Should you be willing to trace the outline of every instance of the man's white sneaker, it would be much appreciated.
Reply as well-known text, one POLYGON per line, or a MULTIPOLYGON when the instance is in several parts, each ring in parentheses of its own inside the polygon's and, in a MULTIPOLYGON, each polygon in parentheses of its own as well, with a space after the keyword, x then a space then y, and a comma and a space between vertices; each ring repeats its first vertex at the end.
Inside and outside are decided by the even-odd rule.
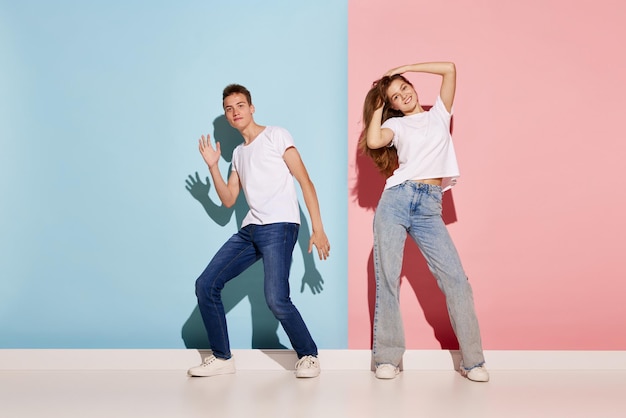
POLYGON ((188 370, 188 375, 191 376, 205 377, 212 376, 235 373, 235 367, 234 358, 226 359, 222 359, 218 358, 213 355, 204 358, 203 363, 198 366, 193 367, 188 370))
POLYGON ((461 367, 461 373, 470 380, 477 382, 489 382, 489 374, 484 366, 479 366, 471 369, 467 370, 461 367))
POLYGON ((295 373, 296 377, 301 378, 310 378, 319 376, 320 372, 320 366, 319 361, 316 356, 308 355, 304 356, 298 360, 295 366, 295 373))
POLYGON ((391 364, 381 364, 376 367, 375 377, 379 379, 394 379, 399 373, 399 368, 391 364))

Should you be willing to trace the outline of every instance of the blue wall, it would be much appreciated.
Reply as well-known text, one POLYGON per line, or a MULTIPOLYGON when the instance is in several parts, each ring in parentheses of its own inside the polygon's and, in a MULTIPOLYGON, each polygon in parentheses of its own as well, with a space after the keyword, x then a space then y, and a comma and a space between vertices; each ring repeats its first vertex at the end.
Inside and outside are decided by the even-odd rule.
MULTIPOLYGON (((207 344, 196 308, 194 281, 218 248, 237 228, 246 205, 241 201, 233 213, 214 206, 219 202, 213 189, 204 185, 208 172, 197 150, 197 137, 206 132, 222 141, 227 151, 237 139, 222 118, 221 90, 234 81, 251 89, 258 124, 285 126, 292 134, 318 191, 324 224, 332 246, 331 258, 324 262, 307 257, 296 248, 292 273, 292 295, 320 348, 347 348, 347 78, 347 1, 323 0, 303 4, 279 0, 228 2, 202 1, 0 1, 0 288, 0 348, 201 348, 207 344)), ((258 265, 225 289, 232 348, 292 347, 262 301, 258 265)), ((221 166, 225 176, 230 165, 226 151, 221 166)))

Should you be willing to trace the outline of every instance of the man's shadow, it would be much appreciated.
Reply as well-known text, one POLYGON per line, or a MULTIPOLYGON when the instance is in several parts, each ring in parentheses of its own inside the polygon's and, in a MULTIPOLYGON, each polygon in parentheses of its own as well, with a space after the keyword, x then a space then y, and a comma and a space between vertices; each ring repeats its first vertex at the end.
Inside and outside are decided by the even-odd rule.
MULTIPOLYGON (((423 311, 427 322, 433 329, 434 335, 442 349, 458 350, 458 342, 451 325, 444 296, 431 273, 422 254, 412 238, 407 235, 407 241, 405 246, 401 276, 407 280, 412 288, 423 311)), ((356 183, 350 194, 360 207, 374 211, 384 188, 386 180, 376 167, 370 157, 363 155, 357 148, 356 153, 356 183)), ((371 330, 373 326, 376 288, 373 255, 373 247, 368 258, 368 302, 371 330)), ((457 221, 456 213, 451 189, 443 193, 443 220, 446 225, 457 221)), ((426 111, 433 106, 423 106, 426 111)))
MULTIPOLYGON (((251 308, 252 332, 251 347, 255 349, 287 349, 280 341, 277 333, 279 322, 267 306, 264 295, 264 276, 262 260, 259 260, 236 278, 227 283, 222 292, 222 299, 226 314, 243 300, 247 298, 251 308)), ((238 230, 241 226, 242 222, 249 209, 242 190, 234 206, 230 208, 214 203, 208 194, 211 187, 209 176, 203 181, 197 171, 194 175, 189 175, 186 181, 186 188, 194 199, 200 203, 209 217, 216 223, 223 227, 229 223, 234 212, 238 230)), ((300 208, 301 225, 298 238, 298 243, 304 260, 304 273, 300 287, 301 294, 307 285, 314 295, 323 291, 323 280, 315 265, 313 254, 308 252, 310 236, 308 221, 300 208)), ((181 333, 186 348, 201 349, 209 349, 210 345, 197 303, 190 316, 183 325, 181 333)), ((223 115, 213 121, 214 131, 213 138, 220 143, 222 159, 231 162, 234 149, 244 140, 237 130, 231 127, 223 115)), ((226 175, 230 175, 231 165, 226 175)))

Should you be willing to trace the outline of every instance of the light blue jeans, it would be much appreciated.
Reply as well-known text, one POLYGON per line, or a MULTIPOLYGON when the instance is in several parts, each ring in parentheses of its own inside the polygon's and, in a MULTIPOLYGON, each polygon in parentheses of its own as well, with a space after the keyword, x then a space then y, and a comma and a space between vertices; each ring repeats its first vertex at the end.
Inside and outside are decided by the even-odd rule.
POLYGON ((484 364, 484 359, 478 322, 475 313, 472 289, 461 264, 459 256, 441 216, 442 210, 442 189, 438 186, 408 181, 384 191, 378 204, 374 219, 374 257, 376 281, 376 300, 373 333, 373 355, 375 364, 390 364, 398 366, 405 350, 404 331, 399 302, 401 273, 404 249, 407 233, 415 240, 439 286, 445 296, 452 327, 458 340, 464 366, 467 370, 484 364))

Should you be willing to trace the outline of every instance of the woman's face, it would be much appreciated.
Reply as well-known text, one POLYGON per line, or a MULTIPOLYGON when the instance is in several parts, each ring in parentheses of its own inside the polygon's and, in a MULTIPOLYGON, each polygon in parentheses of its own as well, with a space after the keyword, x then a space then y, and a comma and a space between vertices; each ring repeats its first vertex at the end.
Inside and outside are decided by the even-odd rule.
POLYGON ((418 96, 413 86, 401 79, 396 79, 392 81, 387 90, 387 98, 392 109, 400 111, 405 115, 413 113, 418 106, 418 96))

